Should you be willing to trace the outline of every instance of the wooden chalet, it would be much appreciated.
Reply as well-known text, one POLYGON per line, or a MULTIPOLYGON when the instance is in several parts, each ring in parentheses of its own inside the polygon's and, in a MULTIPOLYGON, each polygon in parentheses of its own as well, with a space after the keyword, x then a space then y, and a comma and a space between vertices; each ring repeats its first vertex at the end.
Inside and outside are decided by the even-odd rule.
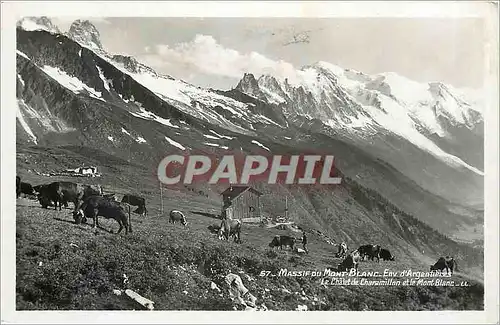
POLYGON ((226 207, 231 206, 232 214, 231 218, 249 222, 254 221, 259 222, 261 218, 260 196, 263 194, 250 186, 231 186, 221 193, 223 200, 223 211, 226 207))

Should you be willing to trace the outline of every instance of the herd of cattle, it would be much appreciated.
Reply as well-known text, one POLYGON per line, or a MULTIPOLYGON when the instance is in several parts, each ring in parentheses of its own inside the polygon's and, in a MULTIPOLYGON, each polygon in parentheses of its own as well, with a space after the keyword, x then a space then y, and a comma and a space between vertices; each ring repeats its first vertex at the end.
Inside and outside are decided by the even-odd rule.
MULTIPOLYGON (((35 186, 21 181, 20 177, 16 175, 16 198, 23 194, 36 197, 43 208, 53 206, 60 211, 62 206, 68 207, 68 202, 74 203, 73 217, 76 224, 86 223, 88 218, 92 218, 94 227, 99 226, 98 219, 99 215, 108 219, 115 219, 119 225, 118 234, 125 228, 125 233, 132 232, 131 217, 131 206, 138 207, 133 212, 147 217, 146 199, 133 194, 125 194, 121 201, 117 201, 115 193, 104 194, 101 185, 83 185, 71 182, 59 181, 35 186)), ((348 254, 348 245, 344 241, 338 245, 338 250, 335 257, 344 259, 337 267, 337 271, 346 271, 350 269, 357 269, 360 261, 368 259, 372 261, 376 260, 395 261, 395 258, 390 251, 378 245, 366 244, 348 254)), ((233 237, 235 243, 241 243, 241 221, 237 219, 223 219, 219 227, 216 231, 220 240, 228 240, 233 237)), ((456 262, 451 256, 440 257, 436 263, 430 267, 430 271, 440 270, 453 273, 454 268, 458 270, 456 262)), ((269 244, 270 248, 278 247, 282 249, 287 246, 294 250, 297 239, 291 236, 283 235, 276 235, 269 244)), ((174 224, 178 222, 185 226, 189 225, 185 216, 180 210, 173 210, 168 214, 170 223, 174 224)))
MULTIPOLYGON (((22 182, 20 177, 16 175, 16 198, 23 194, 30 196, 35 196, 43 208, 47 208, 53 205, 55 210, 61 211, 62 206, 68 208, 68 201, 74 204, 73 217, 76 224, 86 223, 88 218, 92 218, 94 228, 99 226, 98 217, 100 216, 110 219, 115 219, 119 225, 118 234, 125 228, 125 233, 132 232, 131 217, 130 218, 131 206, 136 206, 137 208, 134 212, 147 217, 146 199, 142 197, 132 194, 125 194, 121 201, 117 201, 115 193, 104 194, 101 185, 83 185, 71 182, 64 181, 60 181, 34 186, 26 182, 22 182)), ((221 224, 218 230, 218 238, 228 240, 233 237, 235 242, 241 243, 241 224, 240 220, 222 220, 221 224)), ((169 222, 174 224, 178 222, 185 226, 189 225, 185 216, 181 211, 173 210, 169 214, 169 222)))
MULTIPOLYGON (((395 261, 395 256, 387 249, 383 248, 379 245, 373 245, 371 244, 363 245, 350 253, 348 253, 348 248, 347 243, 343 242, 337 245, 338 249, 335 257, 344 259, 337 267, 337 271, 347 271, 351 269, 358 269, 358 265, 360 261, 368 260, 380 262, 380 258, 385 261, 395 261)), ((453 274, 454 269, 458 271, 458 266, 453 257, 447 256, 445 257, 440 257, 436 263, 430 266, 430 271, 442 271, 446 270, 446 273, 453 274)), ((277 247, 281 249, 288 246, 293 250, 296 243, 297 239, 291 236, 283 235, 276 235, 268 246, 272 248, 277 247)))
POLYGON ((130 214, 131 206, 135 206, 138 208, 133 212, 143 215, 147 215, 146 200, 136 195, 128 194, 124 195, 121 201, 117 201, 114 193, 108 194, 104 194, 101 185, 83 185, 71 182, 60 181, 34 186, 26 182, 22 182, 19 176, 16 176, 16 195, 17 199, 22 193, 29 196, 35 196, 43 208, 47 208, 52 205, 55 210, 61 211, 62 206, 68 207, 69 202, 74 204, 73 217, 76 224, 86 223, 87 218, 92 218, 94 229, 98 224, 98 217, 102 216, 109 219, 115 219, 119 225, 118 234, 125 228, 126 233, 133 231, 132 230, 130 214))

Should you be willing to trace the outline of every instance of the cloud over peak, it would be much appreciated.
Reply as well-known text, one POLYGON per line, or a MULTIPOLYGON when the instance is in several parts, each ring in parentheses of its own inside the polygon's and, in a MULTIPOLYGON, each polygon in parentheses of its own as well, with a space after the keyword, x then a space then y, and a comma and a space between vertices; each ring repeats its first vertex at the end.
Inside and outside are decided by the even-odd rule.
POLYGON ((173 74, 176 72, 188 75, 194 73, 201 73, 205 74, 238 79, 242 77, 244 73, 251 73, 257 76, 268 74, 283 78, 296 75, 296 71, 293 65, 287 62, 280 60, 275 61, 257 52, 242 53, 219 44, 215 38, 209 35, 197 34, 192 41, 188 42, 179 43, 172 47, 167 45, 161 44, 154 47, 148 47, 145 54, 141 58, 146 63, 156 68, 164 68, 170 71, 164 71, 173 74))

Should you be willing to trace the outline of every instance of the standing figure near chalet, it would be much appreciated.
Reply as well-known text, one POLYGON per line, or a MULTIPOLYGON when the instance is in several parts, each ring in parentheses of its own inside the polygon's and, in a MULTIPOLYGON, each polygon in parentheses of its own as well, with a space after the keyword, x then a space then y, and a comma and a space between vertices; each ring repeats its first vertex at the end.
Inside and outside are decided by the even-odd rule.
POLYGON ((307 243, 308 243, 307 238, 305 231, 303 231, 302 238, 302 242, 303 248, 306 253, 307 254, 308 254, 307 243))

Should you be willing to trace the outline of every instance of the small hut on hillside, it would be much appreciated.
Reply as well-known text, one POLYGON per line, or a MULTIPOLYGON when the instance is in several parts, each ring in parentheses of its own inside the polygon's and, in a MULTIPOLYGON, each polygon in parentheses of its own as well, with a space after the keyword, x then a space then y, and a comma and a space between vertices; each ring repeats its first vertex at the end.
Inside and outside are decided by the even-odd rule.
POLYGON ((223 200, 223 211, 226 207, 231 206, 232 216, 227 217, 234 219, 239 219, 243 222, 260 222, 261 218, 260 197, 262 193, 249 186, 231 186, 221 193, 223 200))
POLYGON ((83 167, 73 168, 67 169, 62 172, 70 173, 74 176, 94 176, 98 175, 98 172, 97 167, 93 166, 81 166, 83 167))

